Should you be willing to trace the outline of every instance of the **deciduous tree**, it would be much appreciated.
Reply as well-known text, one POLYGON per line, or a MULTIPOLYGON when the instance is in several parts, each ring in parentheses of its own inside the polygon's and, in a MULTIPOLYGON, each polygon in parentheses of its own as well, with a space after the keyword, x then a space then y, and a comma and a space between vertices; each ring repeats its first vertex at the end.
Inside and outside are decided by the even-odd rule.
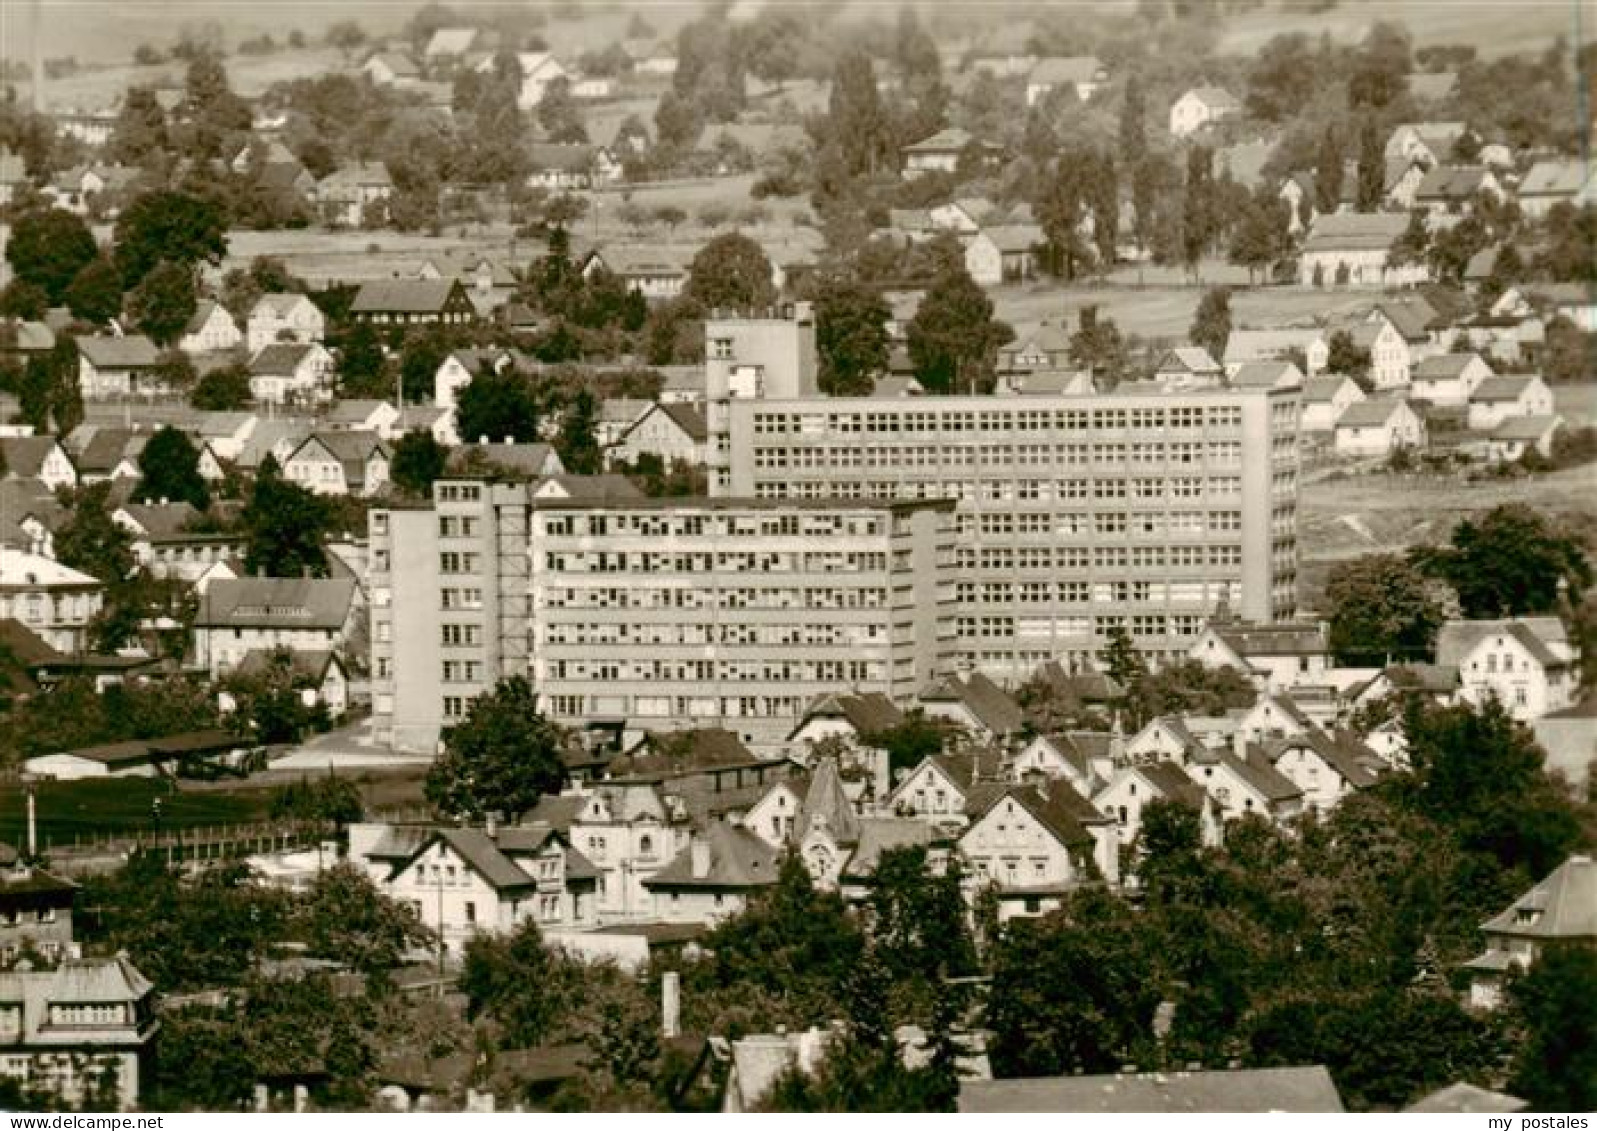
POLYGON ((480 819, 495 812, 512 821, 533 808, 541 797, 558 791, 566 778, 562 754, 567 738, 560 728, 539 713, 530 684, 520 676, 500 680, 493 691, 472 700, 465 719, 445 732, 444 751, 427 774, 425 790, 429 802, 444 816, 480 819))
POLYGON ((140 454, 139 465, 142 477, 136 495, 143 501, 187 502, 202 512, 209 506, 209 489, 199 470, 199 453, 187 434, 172 426, 166 426, 152 436, 140 454))

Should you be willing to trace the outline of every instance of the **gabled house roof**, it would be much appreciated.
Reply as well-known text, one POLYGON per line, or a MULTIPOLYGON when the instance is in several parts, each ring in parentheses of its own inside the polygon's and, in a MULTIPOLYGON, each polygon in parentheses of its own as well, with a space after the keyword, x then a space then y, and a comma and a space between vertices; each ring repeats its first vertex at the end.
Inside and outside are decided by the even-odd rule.
POLYGON ((870 692, 858 695, 835 694, 823 696, 812 703, 796 727, 795 732, 813 718, 842 718, 850 724, 859 736, 877 734, 891 729, 904 722, 903 712, 886 696, 878 692, 870 692))
POLYGON ((1419 361, 1411 369, 1412 380, 1438 381, 1457 380, 1472 363, 1481 360, 1476 353, 1449 353, 1426 357, 1419 361))
MULTIPOLYGON (((315 686, 321 684, 333 668, 344 671, 343 663, 333 651, 324 649, 310 650, 293 649, 285 651, 290 672, 300 686, 315 686)), ((275 659, 273 649, 251 649, 244 654, 235 669, 238 674, 251 675, 269 671, 275 659)))
POLYGON ((802 838, 818 822, 822 824, 836 843, 843 845, 855 844, 859 841, 861 828, 858 816, 844 789, 835 757, 826 757, 819 760, 812 772, 795 825, 796 834, 802 838))
POLYGON ((46 436, 17 436, 0 438, 0 452, 3 456, 6 473, 27 478, 36 478, 41 474, 44 464, 51 454, 59 449, 60 445, 54 437, 46 436))
POLYGON ((197 628, 286 628, 336 631, 344 626, 355 598, 357 584, 353 579, 271 578, 242 577, 215 580, 205 591, 195 622, 197 628))
POLYGON ((533 143, 527 147, 528 157, 533 171, 552 170, 580 174, 592 171, 600 148, 589 144, 533 143))
POLYGON ((1164 352, 1156 367, 1160 372, 1173 371, 1182 371, 1196 375, 1217 375, 1223 372, 1222 367, 1204 347, 1188 345, 1172 347, 1164 352))
POLYGON ((1273 804, 1302 796, 1302 791, 1261 755, 1251 750, 1246 760, 1227 750, 1218 750, 1215 760, 1229 769, 1242 781, 1273 804))
POLYGON ((249 369, 252 376, 269 377, 274 376, 292 377, 307 358, 319 352, 325 352, 321 347, 313 343, 279 342, 262 346, 249 361, 249 369))
POLYGON ((1333 736, 1312 728, 1292 737, 1268 741, 1262 747, 1264 755, 1272 765, 1279 763, 1281 757, 1292 749, 1309 748, 1354 788, 1366 788, 1375 784, 1384 764, 1379 756, 1358 738, 1349 732, 1339 732, 1333 736))
POLYGON ((215 313, 219 312, 231 323, 233 318, 226 310, 213 300, 203 299, 198 302, 194 313, 189 320, 185 327, 185 334, 192 334, 202 331, 215 313))
POLYGON ((1470 399, 1477 403, 1515 403, 1533 386, 1535 378, 1526 376, 1495 376, 1483 380, 1472 393, 1470 399))
POLYGON ((1242 363, 1230 376, 1230 384, 1236 388, 1251 388, 1268 389, 1299 386, 1301 382, 1301 373, 1293 362, 1284 360, 1259 360, 1242 363))
POLYGON ((337 169, 321 180, 318 185, 318 193, 336 193, 361 189, 385 187, 392 188, 393 181, 386 164, 380 161, 370 162, 352 162, 337 169))
POLYGON ((1492 438, 1499 441, 1529 443, 1539 442, 1564 423, 1562 417, 1554 414, 1519 416, 1510 417, 1499 424, 1491 434, 1492 438))
POLYGON ((1597 939, 1597 864, 1588 853, 1570 857, 1550 874, 1517 899, 1503 912, 1484 923, 1481 928, 1484 932, 1545 939, 1597 939))
POLYGON ((1511 637, 1523 645, 1536 661, 1546 668, 1564 667, 1570 663, 1553 648, 1566 649, 1569 643, 1567 633, 1557 617, 1534 617, 1502 620, 1448 621, 1439 629, 1436 646, 1437 664, 1458 669, 1481 642, 1496 636, 1511 637))
POLYGON ((268 293, 262 295, 251 309, 249 317, 253 319, 259 317, 287 318, 301 303, 308 303, 315 309, 315 304, 306 295, 295 293, 268 293))
POLYGON ((439 314, 444 310, 453 293, 463 289, 456 279, 387 279, 362 283, 350 307, 351 314, 382 313, 439 314))
POLYGON ((1574 197, 1593 177, 1592 170, 1579 160, 1550 160, 1536 162, 1529 168, 1520 182, 1517 190, 1520 197, 1534 196, 1574 197))
POLYGON ((176 534, 185 531, 199 516, 199 511, 186 501, 179 501, 162 504, 142 503, 129 503, 119 507, 116 513, 123 515, 145 534, 157 537, 176 534))
POLYGON ((653 405, 636 418, 622 437, 623 442, 651 416, 656 413, 664 415, 694 443, 704 443, 708 437, 707 418, 698 406, 683 402, 667 402, 653 405))
POLYGON ((1479 166, 1457 166, 1441 164, 1428 171, 1415 190, 1415 201, 1463 202, 1470 199, 1481 190, 1486 181, 1487 170, 1479 166))
POLYGON ((979 806, 970 810, 971 825, 975 826, 997 805, 1007 800, 1012 800, 1030 814, 1063 846, 1091 844, 1094 840, 1083 824, 1083 817, 1089 812, 1102 820, 1102 815, 1063 779, 1052 779, 1043 782, 993 785, 981 791, 979 806))
POLYGON ((989 240, 1001 254, 1019 254, 1029 252, 1046 243, 1046 236, 1040 226, 1030 223, 1004 223, 992 225, 983 225, 977 236, 989 240))
POLYGON ((1328 376, 1309 378, 1304 384, 1302 395, 1303 404, 1330 404, 1338 392, 1347 384, 1352 382, 1352 378, 1344 375, 1332 375, 1328 376))
POLYGON ((1024 713, 1015 701, 981 672, 972 672, 964 676, 952 675, 937 680, 919 696, 922 702, 957 702, 963 704, 983 727, 995 734, 1005 734, 1018 731, 1024 724, 1024 713))
POLYGON ((1172 761, 1159 761, 1131 767, 1134 771, 1140 774, 1167 799, 1179 801, 1201 811, 1207 803, 1207 794, 1201 786, 1191 778, 1181 766, 1172 761))
POLYGON ((1314 220, 1302 250, 1307 252, 1389 249, 1403 233, 1408 223, 1406 216, 1392 213, 1333 213, 1319 215, 1314 220))
POLYGON ((772 885, 778 876, 778 855, 767 843, 745 828, 715 820, 699 835, 705 844, 695 854, 695 845, 690 844, 659 871, 642 882, 648 890, 691 888, 745 891, 772 885))
POLYGON ((1231 622, 1209 626, 1234 652, 1245 658, 1259 656, 1314 656, 1327 654, 1329 647, 1324 624, 1295 623, 1261 624, 1231 622))
POLYGON ((126 369, 152 368, 159 363, 159 354, 153 343, 144 335, 111 336, 87 335, 77 338, 77 344, 81 355, 95 368, 126 369))
POLYGON ((539 478, 544 476, 552 461, 555 468, 561 467, 551 445, 544 443, 464 443, 451 451, 448 468, 453 472, 469 467, 473 461, 479 459, 491 465, 530 478, 539 478))
POLYGON ((1405 402, 1395 398, 1370 398, 1347 406, 1336 422, 1336 429, 1356 427, 1382 427, 1388 424, 1393 416, 1406 407, 1405 402))
POLYGON ((319 447, 341 465, 347 484, 352 487, 365 484, 367 462, 375 456, 387 458, 390 454, 386 445, 375 432, 356 430, 340 430, 314 433, 306 438, 289 456, 285 463, 295 460, 319 447))

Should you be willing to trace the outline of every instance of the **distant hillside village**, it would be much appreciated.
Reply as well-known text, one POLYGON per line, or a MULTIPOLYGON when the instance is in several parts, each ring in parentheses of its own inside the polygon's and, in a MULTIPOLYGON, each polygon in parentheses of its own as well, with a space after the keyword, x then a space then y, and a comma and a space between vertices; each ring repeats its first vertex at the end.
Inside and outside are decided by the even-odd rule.
POLYGON ((1596 980, 1597 601, 1592 586, 1597 196, 1589 126, 1567 112, 1594 49, 1484 59, 1378 21, 1352 46, 1285 31, 1242 60, 1179 3, 1110 14, 1053 8, 975 27, 943 11, 820 17, 738 4, 661 31, 654 12, 487 17, 430 4, 390 37, 340 21, 325 38, 143 46, 114 100, 71 110, 15 63, 0 125, 0 1108, 108 1110, 1577 1110, 1596 1099, 1576 1054, 1596 980), (1360 549, 1327 553, 1323 498, 1426 484, 1458 497, 1422 531, 1372 532, 1352 512, 1329 517, 1360 549), (263 58, 318 69, 239 94, 263 58))

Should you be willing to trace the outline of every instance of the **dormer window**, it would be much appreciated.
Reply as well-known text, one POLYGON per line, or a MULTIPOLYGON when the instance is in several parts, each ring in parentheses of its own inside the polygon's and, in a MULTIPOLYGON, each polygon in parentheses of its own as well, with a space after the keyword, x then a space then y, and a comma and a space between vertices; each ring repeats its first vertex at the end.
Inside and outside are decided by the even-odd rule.
POLYGON ((1516 913, 1516 925, 1532 925, 1538 921, 1540 914, 1537 910, 1529 908, 1519 908, 1516 913))

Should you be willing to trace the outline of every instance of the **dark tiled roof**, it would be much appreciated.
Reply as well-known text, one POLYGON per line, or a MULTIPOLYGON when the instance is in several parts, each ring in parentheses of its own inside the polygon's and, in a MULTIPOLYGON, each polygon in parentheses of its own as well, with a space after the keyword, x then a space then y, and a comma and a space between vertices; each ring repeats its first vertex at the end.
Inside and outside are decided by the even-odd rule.
POLYGON ((1590 855, 1574 855, 1518 899, 1506 910, 1483 925, 1482 931, 1545 939, 1562 938, 1597 939, 1597 864, 1590 855), (1530 912, 1534 921, 1522 922, 1521 912, 1530 912))
POLYGON ((706 866, 701 872, 694 867, 695 846, 691 844, 644 884, 647 889, 693 888, 745 890, 767 886, 775 882, 778 864, 776 851, 744 827, 717 821, 699 835, 708 845, 706 866))
POLYGON ((207 589, 195 622, 197 627, 220 628, 249 627, 316 629, 338 629, 344 625, 355 596, 356 582, 348 579, 307 579, 239 578, 213 582, 207 589))
POLYGON ((351 306, 351 313, 408 313, 437 314, 442 312, 452 293, 461 287, 457 280, 445 279, 435 280, 394 279, 371 281, 362 284, 351 306))
POLYGON ((919 697, 925 702, 962 702, 982 726, 999 735, 1018 731, 1024 723, 1024 714, 1018 704, 987 677, 978 671, 962 676, 948 676, 937 681, 919 697))

